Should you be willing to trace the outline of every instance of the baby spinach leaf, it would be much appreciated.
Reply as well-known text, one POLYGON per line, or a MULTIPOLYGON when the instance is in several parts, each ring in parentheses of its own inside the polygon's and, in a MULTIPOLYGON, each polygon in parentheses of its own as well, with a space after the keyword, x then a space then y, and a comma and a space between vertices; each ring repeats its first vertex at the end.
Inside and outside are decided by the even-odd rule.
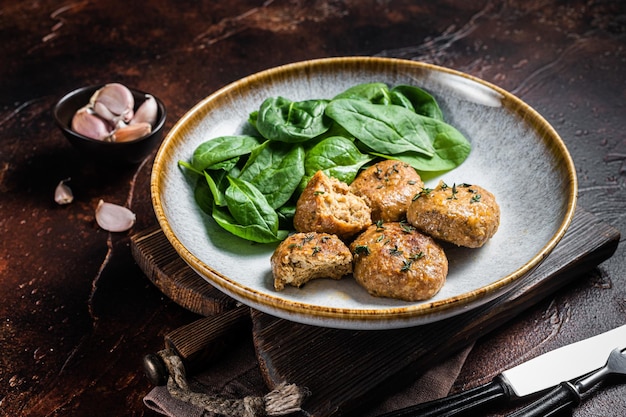
POLYGON ((322 170, 326 174, 349 184, 353 181, 362 166, 373 159, 373 156, 362 154, 354 143, 350 140, 343 137, 336 136, 325 139, 317 144, 307 152, 304 161, 305 173, 300 186, 302 190, 311 178, 317 171, 322 170))
POLYGON ((436 153, 431 157, 424 157, 422 154, 413 152, 405 152, 392 155, 384 155, 376 152, 376 155, 391 159, 398 159, 408 163, 419 171, 426 171, 430 172, 441 171, 448 171, 460 165, 468 156, 471 150, 471 146, 463 134, 449 124, 427 117, 423 117, 424 121, 424 127, 434 139, 433 144, 436 153))
POLYGON ((194 198, 196 203, 205 214, 211 215, 213 210, 214 200, 212 192, 207 183, 204 179, 199 177, 194 190, 194 198))
POLYGON ((296 203, 289 203, 291 204, 286 204, 282 206, 276 210, 279 217, 279 225, 284 228, 293 229, 293 219, 295 215, 296 207, 296 203))
POLYGON ((255 225, 271 234, 276 235, 278 231, 278 216, 275 211, 268 203, 264 195, 253 185, 246 181, 235 178, 228 177, 230 185, 226 190, 225 195, 230 213, 237 223, 243 226, 250 226, 255 225))
POLYGON ((426 156, 432 156, 434 152, 432 144, 432 139, 424 129, 421 116, 401 106, 372 104, 367 102, 353 99, 338 99, 330 102, 326 109, 326 114, 336 122, 343 126, 347 131, 375 151, 384 154, 392 154, 409 151, 418 152, 426 156))
POLYGON ((215 164, 228 160, 232 158, 250 153, 252 149, 258 146, 260 143, 259 139, 252 136, 241 135, 239 136, 222 136, 207 141, 199 145, 195 150, 192 156, 191 164, 196 170, 200 171, 209 168, 215 164))
POLYGON ((256 124, 258 119, 258 114, 259 114, 258 110, 254 110, 256 111, 252 111, 249 115, 248 121, 250 125, 256 128, 256 124))
POLYGON ((226 208, 215 207, 213 211, 212 216, 216 223, 229 232, 234 235, 250 241, 261 243, 269 243, 278 242, 284 240, 288 234, 288 230, 278 230, 277 233, 273 233, 261 225, 254 224, 250 225, 242 225, 238 223, 226 208))
POLYGON ((218 171, 222 170, 225 171, 229 171, 235 168, 242 157, 238 156, 233 158, 222 161, 214 164, 206 168, 205 169, 205 170, 218 171))
POLYGON ((213 197, 214 203, 219 206, 227 206, 227 200, 226 202, 225 192, 228 186, 227 175, 226 171, 218 171, 212 174, 205 171, 204 176, 205 181, 208 186, 211 193, 213 197))
POLYGON ((267 141, 253 151, 238 178, 251 183, 264 195, 268 203, 272 208, 276 209, 288 201, 297 188, 304 173, 304 150, 302 145, 287 146, 283 143, 267 141))
POLYGON ((437 102, 434 97, 422 89, 418 87, 407 85, 398 85, 391 89, 392 103, 397 104, 409 108, 419 114, 424 116, 431 117, 438 120, 443 121, 444 119, 442 112, 437 102), (407 107, 407 100, 412 106, 407 107))
POLYGON ((204 173, 200 170, 195 169, 191 164, 186 161, 182 160, 179 160, 178 162, 178 166, 186 169, 198 175, 202 176, 203 174, 204 173))
POLYGON ((391 104, 391 100, 389 88, 386 84, 376 82, 374 83, 365 83, 356 85, 335 96, 332 100, 343 99, 354 99, 366 101, 375 104, 391 104))
POLYGON ((307 146, 314 143, 315 140, 320 141, 327 138, 335 136, 340 136, 350 140, 354 142, 356 138, 347 131, 347 130, 337 123, 332 123, 332 124, 328 131, 321 135, 306 143, 307 146))
POLYGON ((403 107, 414 112, 415 112, 415 109, 411 101, 403 94, 397 91, 390 91, 390 95, 391 103, 392 104, 403 107))
POLYGON ((325 116, 324 111, 328 101, 326 100, 310 100, 295 102, 282 97, 267 98, 261 105, 256 118, 256 127, 261 135, 270 140, 292 143, 297 143, 306 141, 325 132, 329 128, 331 123, 325 116))

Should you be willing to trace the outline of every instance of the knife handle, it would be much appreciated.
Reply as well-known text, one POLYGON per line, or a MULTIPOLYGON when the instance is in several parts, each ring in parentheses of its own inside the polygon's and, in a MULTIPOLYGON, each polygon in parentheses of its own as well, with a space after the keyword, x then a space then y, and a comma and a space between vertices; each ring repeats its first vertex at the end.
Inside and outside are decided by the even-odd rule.
POLYGON ((482 406, 501 399, 505 400, 510 398, 510 391, 503 381, 498 376, 489 383, 439 399, 398 410, 377 417, 416 417, 453 416, 468 412, 482 406))
POLYGON ((545 417, 553 415, 567 408, 577 405, 581 401, 581 396, 576 387, 569 382, 563 382, 544 396, 527 406, 509 415, 509 417, 545 417))

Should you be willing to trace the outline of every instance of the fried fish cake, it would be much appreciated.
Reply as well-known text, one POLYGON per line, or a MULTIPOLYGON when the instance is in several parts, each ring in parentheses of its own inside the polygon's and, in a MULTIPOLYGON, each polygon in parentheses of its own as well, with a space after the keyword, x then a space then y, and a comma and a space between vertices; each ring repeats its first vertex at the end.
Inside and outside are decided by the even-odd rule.
POLYGON ((332 177, 329 177, 319 170, 310 180, 297 201, 296 210, 293 222, 297 232, 307 232, 311 231, 334 234, 343 239, 350 238, 363 230, 372 223, 371 218, 371 211, 364 199, 350 192, 348 185, 332 177))
POLYGON ((397 222, 381 223, 369 227, 351 243, 350 248, 353 254, 353 275, 356 281, 373 296, 394 298, 409 301, 415 301, 428 299, 434 296, 444 285, 448 272, 448 261, 443 250, 432 238, 421 233, 409 224, 397 222))
POLYGON ((441 180, 435 189, 424 189, 414 197, 408 209, 407 216, 407 221, 421 231, 435 238, 461 246, 472 248, 482 247, 496 232, 499 226, 500 218, 500 209, 493 194, 480 186, 465 184, 449 186, 441 180))
POLYGON ((384 160, 373 165, 360 173, 350 185, 350 190, 355 194, 363 197, 371 208, 373 222, 382 221, 386 222, 403 220, 412 197, 421 191, 424 185, 419 175, 413 167, 406 163, 395 160, 384 160))
POLYGON ((279 291, 284 289, 285 285, 300 287, 312 279, 321 278, 339 279, 352 272, 352 255, 348 247, 335 235, 323 233, 311 232, 307 233, 297 233, 289 236, 278 245, 271 258, 271 267, 274 279, 274 288, 279 291))

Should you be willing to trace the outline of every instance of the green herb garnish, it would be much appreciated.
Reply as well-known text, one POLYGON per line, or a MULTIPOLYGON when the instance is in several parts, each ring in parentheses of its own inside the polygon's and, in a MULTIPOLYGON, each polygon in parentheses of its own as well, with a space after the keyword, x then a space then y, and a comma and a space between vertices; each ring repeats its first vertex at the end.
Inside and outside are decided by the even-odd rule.
POLYGON ((358 254, 369 255, 371 252, 368 246, 366 245, 356 245, 355 248, 355 254, 358 254))

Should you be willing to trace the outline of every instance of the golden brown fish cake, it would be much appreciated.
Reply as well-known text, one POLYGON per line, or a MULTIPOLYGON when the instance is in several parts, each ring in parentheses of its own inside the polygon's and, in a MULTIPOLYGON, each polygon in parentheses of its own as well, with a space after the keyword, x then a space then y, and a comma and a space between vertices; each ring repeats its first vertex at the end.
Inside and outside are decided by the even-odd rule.
POLYGON ((376 222, 380 220, 385 222, 398 221, 405 219, 408 206, 415 195, 421 191, 424 185, 419 175, 413 167, 406 163, 395 160, 385 160, 375 164, 358 174, 350 186, 350 190, 355 194, 364 198, 372 210, 372 221, 376 222))
POLYGON ((496 232, 499 226, 500 218, 500 209, 493 194, 480 186, 465 184, 449 186, 442 181, 433 189, 425 189, 416 195, 410 205, 407 214, 408 222, 423 232, 435 238, 461 246, 475 248, 483 246, 496 232))
POLYGON ((448 262, 444 251, 432 238, 421 233, 409 224, 397 222, 381 223, 369 227, 351 243, 350 248, 353 254, 353 275, 356 281, 368 291, 372 296, 386 297, 410 301, 424 300, 433 297, 444 285, 448 271, 448 262))
POLYGON ((350 192, 348 185, 332 177, 329 177, 319 170, 309 181, 298 200, 293 222, 297 232, 307 232, 311 231, 334 234, 343 239, 349 238, 360 232, 371 224, 371 211, 364 199, 350 192))
POLYGON ((297 233, 289 236, 278 245, 271 258, 271 266, 274 279, 274 288, 279 291, 284 289, 285 285, 300 287, 312 279, 328 278, 337 280, 352 272, 352 255, 348 247, 335 235, 323 233, 310 232, 306 233, 297 233))

